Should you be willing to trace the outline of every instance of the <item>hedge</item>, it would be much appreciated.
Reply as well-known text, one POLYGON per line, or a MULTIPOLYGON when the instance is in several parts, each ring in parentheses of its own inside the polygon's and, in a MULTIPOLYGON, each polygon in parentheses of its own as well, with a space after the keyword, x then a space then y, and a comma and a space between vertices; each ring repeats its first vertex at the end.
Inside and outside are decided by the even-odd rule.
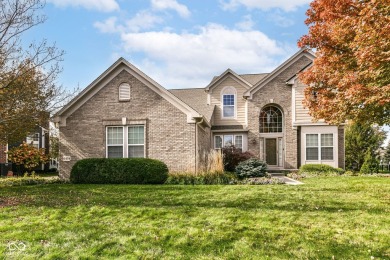
POLYGON ((298 173, 300 174, 304 174, 312 176, 329 176, 340 175, 344 173, 344 170, 340 168, 335 168, 329 165, 323 164, 306 164, 301 166, 298 173))
POLYGON ((237 184, 237 179, 233 173, 227 173, 205 172, 196 174, 188 172, 179 172, 177 173, 169 173, 169 176, 165 183, 171 185, 218 185, 237 184))
POLYGON ((71 171, 70 180, 73 183, 107 184, 163 184, 166 180, 168 176, 168 169, 165 163, 157 160, 145 158, 91 158, 87 159, 83 159, 76 162, 71 171))

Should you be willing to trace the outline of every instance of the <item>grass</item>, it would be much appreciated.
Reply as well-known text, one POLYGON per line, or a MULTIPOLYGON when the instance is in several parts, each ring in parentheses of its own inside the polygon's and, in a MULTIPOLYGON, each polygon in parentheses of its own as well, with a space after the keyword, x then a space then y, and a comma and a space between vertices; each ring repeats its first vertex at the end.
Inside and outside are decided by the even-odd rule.
POLYGON ((235 185, 229 186, 109 185, 73 185, 72 184, 12 187, 0 188, 0 255, 7 259, 94 259, 98 258, 115 259, 333 259, 385 259, 390 259, 390 178, 368 177, 330 177, 305 179, 305 185, 297 186, 277 185, 261 186, 235 185), (11 247, 19 243, 19 248, 11 247))

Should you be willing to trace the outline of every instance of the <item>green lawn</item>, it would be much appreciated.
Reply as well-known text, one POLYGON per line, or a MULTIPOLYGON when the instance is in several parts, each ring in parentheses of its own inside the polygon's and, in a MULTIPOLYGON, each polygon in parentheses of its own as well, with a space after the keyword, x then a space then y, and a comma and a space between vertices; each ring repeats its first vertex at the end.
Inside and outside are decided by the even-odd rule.
POLYGON ((194 186, 76 185, 63 185, 29 186, 0 188, 0 255, 8 259, 93 259, 97 258, 114 259, 308 259, 356 259, 390 259, 390 178, 364 177, 331 177, 304 179, 305 184, 300 186, 273 185, 267 186, 194 186), (19 249, 13 246, 19 243, 19 249))

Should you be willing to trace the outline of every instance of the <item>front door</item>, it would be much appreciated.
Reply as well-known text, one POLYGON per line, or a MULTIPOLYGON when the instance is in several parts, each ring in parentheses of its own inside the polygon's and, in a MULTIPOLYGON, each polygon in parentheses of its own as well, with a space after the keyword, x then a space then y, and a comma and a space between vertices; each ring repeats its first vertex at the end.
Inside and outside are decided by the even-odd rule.
POLYGON ((277 142, 277 138, 266 138, 265 141, 265 155, 266 163, 271 166, 277 166, 278 164, 278 155, 277 142))

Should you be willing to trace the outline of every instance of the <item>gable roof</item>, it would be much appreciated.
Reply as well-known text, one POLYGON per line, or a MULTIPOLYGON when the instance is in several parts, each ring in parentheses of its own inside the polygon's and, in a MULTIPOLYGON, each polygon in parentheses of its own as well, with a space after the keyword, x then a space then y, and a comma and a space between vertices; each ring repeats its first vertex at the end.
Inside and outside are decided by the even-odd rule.
POLYGON ((244 97, 248 97, 251 98, 254 92, 255 93, 256 92, 276 77, 284 70, 303 56, 304 56, 312 60, 314 60, 315 56, 314 52, 307 48, 301 48, 300 50, 287 60, 270 73, 268 74, 257 83, 250 89, 244 93, 244 97))
POLYGON ((268 75, 270 73, 261 73, 257 74, 243 74, 239 76, 244 79, 252 85, 253 85, 257 83, 262 79, 268 75))
POLYGON ((187 123, 194 123, 196 118, 200 118, 204 117, 187 104, 178 98, 163 87, 132 64, 123 58, 120 58, 113 64, 89 85, 59 111, 54 115, 54 122, 58 122, 62 125, 66 125, 66 118, 72 114, 84 104, 117 75, 124 70, 126 71, 135 77, 148 87, 154 91, 180 110, 187 115, 187 123))
POLYGON ((212 91, 212 87, 213 88, 219 83, 228 77, 230 77, 237 82, 245 87, 245 88, 249 89, 253 86, 249 82, 236 73, 232 70, 230 69, 228 69, 219 76, 213 78, 213 79, 205 89, 207 91, 212 91))
POLYGON ((186 103, 199 113, 204 116, 206 120, 210 121, 213 113, 214 107, 215 106, 208 105, 207 102, 207 93, 206 93, 204 88, 194 88, 190 89, 173 89, 169 90, 169 91, 184 102, 186 103))

